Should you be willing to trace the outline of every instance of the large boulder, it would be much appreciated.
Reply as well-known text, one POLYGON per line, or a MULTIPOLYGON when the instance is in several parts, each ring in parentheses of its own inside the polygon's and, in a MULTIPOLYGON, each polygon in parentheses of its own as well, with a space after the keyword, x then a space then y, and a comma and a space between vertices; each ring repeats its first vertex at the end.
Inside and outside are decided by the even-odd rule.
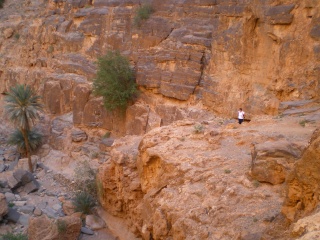
POLYGON ((31 218, 29 222, 28 234, 28 238, 34 240, 57 240, 62 239, 75 240, 79 238, 81 227, 81 222, 80 218, 74 216, 70 216, 62 217, 58 219, 54 220, 55 219, 49 219, 47 216, 43 215, 38 217, 31 218))
POLYGON ((317 129, 313 134, 308 147, 304 152, 302 158, 295 165, 294 169, 289 175, 287 181, 286 196, 282 210, 282 212, 288 219, 292 221, 297 219, 300 217, 310 213, 317 207, 319 203, 320 183, 320 129, 317 129))
POLYGON ((262 143, 254 145, 252 155, 251 176, 260 182, 267 182, 273 184, 280 184, 284 182, 287 174, 292 167, 293 163, 298 160, 302 152, 303 146, 290 142, 286 140, 281 139, 277 141, 269 141, 262 143))

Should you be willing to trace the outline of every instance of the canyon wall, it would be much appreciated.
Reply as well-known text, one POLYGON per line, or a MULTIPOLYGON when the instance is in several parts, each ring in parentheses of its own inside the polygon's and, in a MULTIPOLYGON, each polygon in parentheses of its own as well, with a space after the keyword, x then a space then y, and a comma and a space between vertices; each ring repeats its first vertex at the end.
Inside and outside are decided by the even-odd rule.
POLYGON ((139 27, 134 26, 133 21, 137 9, 142 3, 138 0, 66 0, 45 1, 31 0, 23 3, 16 1, 7 2, 0 12, 0 92, 4 93, 17 83, 27 83, 33 85, 43 97, 47 113, 54 116, 72 112, 74 125, 92 128, 105 128, 117 135, 130 134, 142 134, 157 126, 169 124, 176 120, 198 117, 203 110, 234 118, 236 110, 241 106, 251 115, 262 114, 278 114, 280 102, 298 100, 319 100, 319 74, 320 48, 319 1, 315 0, 260 0, 245 0, 153 1, 154 14, 139 27), (122 121, 116 116, 104 110, 101 99, 92 95, 91 87, 96 71, 95 60, 109 50, 117 50, 129 58, 136 72, 137 82, 141 91, 138 105, 128 109, 127 120, 122 121), (131 126, 134 119, 136 128, 131 126))

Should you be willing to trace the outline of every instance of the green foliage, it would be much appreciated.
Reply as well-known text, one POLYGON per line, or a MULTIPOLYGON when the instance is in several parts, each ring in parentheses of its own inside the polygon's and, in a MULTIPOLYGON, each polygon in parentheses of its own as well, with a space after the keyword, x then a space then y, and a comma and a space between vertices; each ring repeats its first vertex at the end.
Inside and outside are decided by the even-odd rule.
POLYGON ((226 169, 223 171, 227 174, 230 174, 231 172, 231 170, 230 169, 226 169))
POLYGON ((65 220, 59 219, 58 219, 56 223, 59 235, 60 234, 62 234, 66 232, 67 230, 67 224, 65 220))
POLYGON ((194 132, 198 134, 198 133, 202 133, 204 130, 204 126, 202 124, 198 124, 194 126, 194 132))
POLYGON ((136 14, 134 18, 134 26, 138 27, 139 28, 145 20, 149 19, 150 15, 154 12, 152 5, 148 4, 143 4, 142 6, 138 8, 136 14))
POLYGON ((18 40, 20 39, 20 34, 19 33, 15 33, 14 36, 15 39, 18 40))
POLYGON ((111 132, 107 131, 109 132, 106 132, 103 136, 103 138, 109 138, 111 134, 111 132))
POLYGON ((257 188, 260 186, 260 182, 257 180, 253 180, 253 182, 252 182, 254 187, 257 188))
POLYGON ((21 129, 30 130, 30 120, 33 124, 35 120, 39 118, 38 111, 42 110, 42 105, 40 102, 40 96, 36 95, 34 91, 32 90, 30 86, 26 85, 19 85, 21 84, 11 87, 5 99, 6 103, 5 110, 8 115, 9 119, 21 129))
POLYGON ((75 185, 75 189, 78 191, 82 192, 86 192, 95 197, 97 197, 97 185, 96 176, 97 172, 95 169, 91 168, 90 164, 86 161, 82 161, 77 164, 77 165, 75 169, 74 179, 75 185))
POLYGON ((49 47, 48 45, 47 52, 48 53, 52 53, 54 50, 54 48, 51 44, 49 47))
POLYGON ((137 90, 135 82, 134 73, 130 67, 128 59, 124 57, 118 52, 114 52, 108 51, 107 54, 102 57, 98 58, 98 67, 97 76, 93 83, 93 92, 98 96, 102 96, 104 101, 104 105, 107 110, 112 111, 116 109, 120 109, 124 110, 127 106, 129 101, 132 100, 137 92, 137 90))
POLYGON ((306 120, 302 120, 299 122, 300 126, 305 127, 307 121, 306 120))
POLYGON ((14 233, 9 233, 8 231, 8 233, 0 235, 0 240, 28 240, 28 237, 25 235, 21 233, 16 234, 14 233))
POLYGON ((85 192, 78 192, 73 199, 72 202, 75 208, 76 213, 77 212, 81 212, 84 214, 89 214, 91 213, 93 208, 96 205, 95 200, 89 193, 85 192))
POLYGON ((21 85, 19 84, 14 87, 11 87, 5 98, 6 103, 5 108, 7 114, 10 120, 17 126, 21 133, 23 137, 25 145, 24 149, 28 158, 29 171, 33 171, 31 159, 31 146, 28 137, 28 133, 31 133, 30 128, 32 123, 34 125, 35 120, 40 118, 38 111, 42 110, 42 105, 40 102, 40 96, 36 95, 34 91, 27 85, 21 85))
MULTIPOLYGON (((10 135, 8 141, 6 142, 10 145, 14 145, 17 146, 18 151, 19 151, 24 154, 25 154, 26 150, 24 139, 24 137, 21 131, 22 130, 17 129, 10 135)), ((27 131, 27 133, 30 149, 32 151, 34 151, 41 145, 42 141, 42 135, 36 131, 34 130, 29 130, 31 131, 27 131)))
POLYGON ((9 202, 8 205, 8 207, 12 208, 13 207, 16 205, 12 202, 9 202))
POLYGON ((5 0, 0 0, 0 8, 3 8, 3 3, 4 5, 5 0))

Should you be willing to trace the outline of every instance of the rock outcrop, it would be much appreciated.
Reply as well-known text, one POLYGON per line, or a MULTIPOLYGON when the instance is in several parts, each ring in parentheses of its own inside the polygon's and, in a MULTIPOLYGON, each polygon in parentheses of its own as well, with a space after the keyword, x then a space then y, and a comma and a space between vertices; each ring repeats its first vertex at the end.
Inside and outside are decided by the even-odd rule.
POLYGON ((295 165, 295 167, 288 177, 287 182, 286 198, 282 210, 286 217, 292 221, 296 220, 311 213, 319 204, 320 180, 320 131, 318 128, 314 133, 311 139, 308 147, 303 154, 302 158, 295 165))
POLYGON ((68 216, 60 218, 56 220, 49 219, 47 216, 43 215, 39 217, 31 218, 30 221, 28 231, 28 238, 36 240, 50 240, 67 239, 74 240, 78 239, 80 233, 81 227, 81 221, 79 217, 73 216, 68 216))
POLYGON ((144 239, 165 239, 169 238, 178 239, 185 239, 191 236, 198 239, 259 239, 268 226, 279 216, 283 200, 281 196, 283 185, 274 185, 257 182, 246 174, 253 163, 250 154, 252 142, 256 142, 259 157, 270 157, 270 161, 281 161, 286 167, 296 161, 301 152, 302 145, 293 145, 288 150, 283 152, 279 144, 275 145, 270 143, 282 142, 284 146, 294 139, 298 142, 309 139, 312 132, 302 135, 298 135, 302 127, 294 122, 277 120, 278 133, 274 134, 274 125, 264 125, 251 123, 237 128, 238 123, 231 123, 222 127, 218 119, 214 121, 204 121, 203 124, 188 120, 178 121, 170 125, 152 130, 142 137, 130 136, 114 141, 110 159, 99 168, 98 181, 101 185, 101 203, 106 210, 113 215, 124 219, 132 232, 144 239), (269 154, 262 154, 264 149, 268 149, 269 154), (284 161, 289 155, 288 164, 284 161), (292 124, 296 124, 297 128, 292 128, 292 124), (277 151, 271 151, 271 146, 277 151))
POLYGON ((281 102, 299 100, 319 101, 319 17, 319 2, 306 0, 285 2, 277 0, 259 1, 248 0, 242 1, 152 1, 154 13, 138 27, 133 24, 140 1, 101 1, 97 2, 83 1, 54 1, 44 2, 33 0, 21 6, 15 0, 0 10, 0 31, 4 37, 0 39, 0 72, 1 92, 7 91, 9 87, 17 83, 29 83, 43 96, 46 109, 50 114, 59 115, 73 112, 73 124, 83 127, 104 128, 119 135, 144 133, 157 126, 170 124, 174 120, 181 120, 189 107, 202 108, 224 115, 233 116, 240 104, 250 114, 277 114, 281 102), (141 91, 140 98, 145 105, 139 104, 128 109, 128 117, 124 122, 103 108, 102 100, 92 95, 91 87, 96 71, 95 59, 103 54, 108 50, 119 50, 129 58, 136 71, 136 79, 141 91), (138 123, 137 129, 132 127, 132 120, 138 123), (135 115, 135 111, 142 112, 139 116, 135 115))

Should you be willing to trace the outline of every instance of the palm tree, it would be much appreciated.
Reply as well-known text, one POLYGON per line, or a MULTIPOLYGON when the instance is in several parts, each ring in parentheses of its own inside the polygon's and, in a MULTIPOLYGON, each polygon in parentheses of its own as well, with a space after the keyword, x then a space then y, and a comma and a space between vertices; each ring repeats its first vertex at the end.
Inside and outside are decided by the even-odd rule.
POLYGON ((41 111, 43 106, 40 102, 40 96, 36 95, 34 91, 27 85, 23 85, 19 84, 14 87, 11 87, 10 90, 5 99, 6 103, 5 110, 8 115, 10 120, 16 125, 22 134, 25 144, 25 151, 28 158, 29 171, 33 172, 32 164, 31 159, 31 150, 28 135, 31 125, 33 125, 36 119, 39 119, 38 111, 41 111))

